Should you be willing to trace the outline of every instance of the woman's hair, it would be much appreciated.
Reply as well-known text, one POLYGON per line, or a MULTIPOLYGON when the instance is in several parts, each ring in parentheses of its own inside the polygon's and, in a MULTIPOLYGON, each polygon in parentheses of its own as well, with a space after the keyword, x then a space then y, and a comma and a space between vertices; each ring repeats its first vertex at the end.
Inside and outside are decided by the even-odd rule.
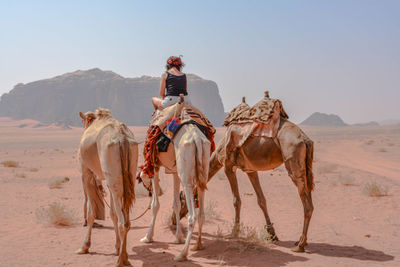
POLYGON ((181 68, 185 66, 181 59, 182 56, 177 57, 173 56, 172 56, 167 59, 166 68, 168 70, 172 68, 172 67, 176 67, 180 72, 181 68))

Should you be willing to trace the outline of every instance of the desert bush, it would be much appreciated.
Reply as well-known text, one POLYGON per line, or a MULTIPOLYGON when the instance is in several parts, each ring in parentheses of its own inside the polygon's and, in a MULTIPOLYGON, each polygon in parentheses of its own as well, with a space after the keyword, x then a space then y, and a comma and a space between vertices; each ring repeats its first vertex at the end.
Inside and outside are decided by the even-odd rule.
POLYGON ((223 238, 224 236, 222 228, 221 229, 220 225, 217 225, 217 229, 214 233, 214 235, 218 238, 223 238))
POLYGON ((367 145, 372 145, 374 142, 374 140, 369 140, 364 143, 367 145))
POLYGON ((18 168, 19 166, 19 162, 11 160, 7 160, 9 161, 2 161, 1 164, 5 167, 18 168))
POLYGON ((48 185, 50 189, 58 189, 62 188, 62 184, 63 184, 69 181, 70 179, 67 177, 62 178, 58 177, 59 178, 53 178, 48 184, 48 185))
POLYGON ((23 173, 16 173, 15 176, 19 178, 26 178, 26 175, 23 173))
POLYGON ((272 237, 265 228, 260 229, 254 228, 256 227, 247 226, 242 223, 239 224, 241 225, 237 226, 236 227, 233 223, 231 226, 233 236, 238 238, 243 241, 255 244, 263 245, 271 241, 272 237))
POLYGON ((216 209, 218 204, 216 201, 209 201, 206 205, 204 211, 205 215, 205 219, 208 221, 220 218, 220 215, 216 209))
POLYGON ((380 185, 375 182, 371 182, 373 183, 368 183, 364 186, 363 191, 367 196, 374 197, 380 197, 387 196, 388 194, 388 188, 380 185))
POLYGON ((29 171, 32 172, 38 172, 39 169, 37 168, 30 168, 29 171))
POLYGON ((60 203, 56 202, 52 202, 47 208, 43 208, 43 207, 36 210, 36 216, 38 220, 42 223, 44 223, 59 226, 69 226, 74 225, 77 221, 75 213, 60 203))
POLYGON ((320 174, 322 174, 333 173, 336 169, 337 171, 338 165, 336 164, 324 162, 320 162, 317 166, 317 172, 320 174))
POLYGON ((382 152, 387 152, 387 150, 385 148, 381 148, 377 151, 382 152))
POLYGON ((356 185, 354 177, 350 176, 346 176, 344 177, 340 177, 340 183, 345 186, 352 186, 356 185))

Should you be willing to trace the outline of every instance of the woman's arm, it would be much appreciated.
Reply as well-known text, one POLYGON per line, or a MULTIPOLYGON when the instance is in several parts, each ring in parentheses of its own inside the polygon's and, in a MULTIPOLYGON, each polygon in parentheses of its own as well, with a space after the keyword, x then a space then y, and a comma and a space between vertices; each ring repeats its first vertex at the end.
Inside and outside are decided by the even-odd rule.
POLYGON ((163 100, 165 98, 165 94, 166 82, 167 74, 165 72, 161 75, 160 88, 160 95, 163 100))

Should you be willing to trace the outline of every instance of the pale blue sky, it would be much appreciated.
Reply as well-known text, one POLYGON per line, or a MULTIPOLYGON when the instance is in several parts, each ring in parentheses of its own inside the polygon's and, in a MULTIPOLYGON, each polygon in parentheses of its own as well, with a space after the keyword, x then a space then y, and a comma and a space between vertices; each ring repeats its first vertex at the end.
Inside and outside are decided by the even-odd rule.
POLYGON ((375 0, 343 1, 221 1, 82 1, 0 1, 0 94, 10 91, 14 85, 21 82, 25 83, 81 69, 99 68, 113 71, 125 77, 135 77, 143 75, 159 76, 164 69, 166 58, 171 55, 184 55, 185 71, 214 81, 218 84, 225 108, 229 110, 240 102, 244 94, 251 105, 261 98, 266 87, 271 91, 271 97, 280 98, 293 121, 300 122, 315 111, 338 114, 348 123, 400 118, 400 1, 375 0))

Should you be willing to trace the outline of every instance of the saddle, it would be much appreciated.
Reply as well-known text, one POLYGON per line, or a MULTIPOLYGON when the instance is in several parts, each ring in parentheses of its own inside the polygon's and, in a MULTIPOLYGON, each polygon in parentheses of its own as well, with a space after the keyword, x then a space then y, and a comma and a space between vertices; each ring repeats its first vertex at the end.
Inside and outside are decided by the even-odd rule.
POLYGON ((281 119, 287 119, 289 118, 283 107, 282 102, 278 99, 271 99, 268 94, 251 108, 245 101, 244 96, 242 102, 231 111, 226 118, 223 125, 228 127, 224 137, 226 146, 219 151, 218 151, 217 155, 219 162, 223 163, 224 159, 232 155, 228 155, 226 151, 238 151, 249 137, 262 137, 275 138, 277 134, 280 125, 281 119))
POLYGON ((211 142, 211 153, 215 150, 214 135, 216 130, 208 119, 204 115, 203 113, 196 108, 184 102, 179 102, 162 110, 156 110, 152 118, 147 134, 147 136, 144 147, 144 155, 145 163, 140 167, 143 173, 144 173, 150 177, 154 177, 154 170, 156 154, 162 152, 167 152, 171 141, 183 125, 191 124, 197 126, 202 132, 211 142), (171 126, 172 122, 175 124, 171 126))

